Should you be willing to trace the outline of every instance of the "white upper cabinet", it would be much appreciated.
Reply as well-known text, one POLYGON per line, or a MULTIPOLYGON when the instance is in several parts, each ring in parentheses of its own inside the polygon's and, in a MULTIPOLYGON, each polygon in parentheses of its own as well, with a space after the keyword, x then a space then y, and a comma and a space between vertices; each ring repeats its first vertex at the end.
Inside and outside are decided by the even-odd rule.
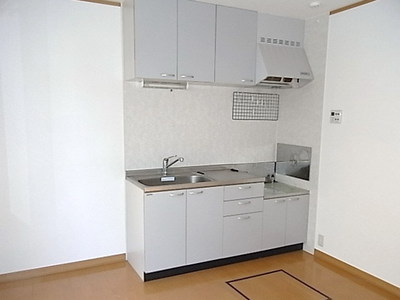
POLYGON ((215 40, 215 25, 216 5, 186 0, 136 0, 135 5, 135 78, 142 78, 189 81, 214 82, 215 40))
POLYGON ((177 0, 135 0, 135 77, 140 78, 169 79, 177 79, 177 0))
POLYGON ((178 80, 208 82, 214 82, 215 41, 215 28, 216 6, 212 4, 183 0, 178 0, 178 80))
POLYGON ((255 85, 256 52, 257 36, 257 12, 235 8, 222 6, 217 6, 216 42, 216 55, 215 78, 215 83, 228 84, 255 85))

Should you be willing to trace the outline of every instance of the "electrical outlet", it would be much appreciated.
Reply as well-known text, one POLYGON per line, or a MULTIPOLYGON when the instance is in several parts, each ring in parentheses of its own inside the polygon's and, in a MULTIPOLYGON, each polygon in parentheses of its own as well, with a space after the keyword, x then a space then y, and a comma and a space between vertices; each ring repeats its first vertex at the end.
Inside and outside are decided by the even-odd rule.
POLYGON ((330 115, 330 123, 339 124, 342 122, 342 110, 331 110, 330 115))
POLYGON ((317 242, 318 246, 323 247, 324 245, 324 235, 320 234, 318 234, 318 240, 317 242))

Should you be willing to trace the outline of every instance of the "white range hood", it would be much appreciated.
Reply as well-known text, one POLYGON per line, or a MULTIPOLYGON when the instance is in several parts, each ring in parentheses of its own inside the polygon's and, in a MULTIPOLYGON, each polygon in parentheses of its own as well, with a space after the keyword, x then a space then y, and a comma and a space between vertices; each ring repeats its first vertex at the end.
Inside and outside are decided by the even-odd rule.
POLYGON ((257 66, 257 73, 256 75, 257 85, 272 88, 300 88, 313 80, 313 74, 303 47, 299 47, 287 45, 283 45, 271 43, 258 43, 257 66))

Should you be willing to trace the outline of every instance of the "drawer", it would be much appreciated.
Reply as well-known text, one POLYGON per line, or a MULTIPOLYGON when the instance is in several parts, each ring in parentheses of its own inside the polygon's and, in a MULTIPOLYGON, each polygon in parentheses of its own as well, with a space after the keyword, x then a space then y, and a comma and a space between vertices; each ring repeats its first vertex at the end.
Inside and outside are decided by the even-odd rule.
POLYGON ((248 184, 236 185, 228 186, 224 187, 224 200, 244 199, 247 198, 263 197, 264 191, 264 183, 254 183, 252 184, 248 184))
POLYGON ((254 198, 242 199, 238 200, 224 201, 224 216, 236 215, 246 213, 261 212, 263 209, 263 197, 258 197, 260 198, 254 198))
POLYGON ((224 217, 224 225, 223 248, 223 256, 226 257, 260 251, 262 247, 262 212, 257 213, 247 214, 224 217))

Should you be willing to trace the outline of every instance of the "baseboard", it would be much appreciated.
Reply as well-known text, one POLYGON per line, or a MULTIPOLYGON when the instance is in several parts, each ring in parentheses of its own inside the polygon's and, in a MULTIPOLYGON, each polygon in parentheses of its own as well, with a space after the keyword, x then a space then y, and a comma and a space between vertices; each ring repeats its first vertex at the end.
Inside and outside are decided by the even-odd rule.
POLYGON ((4 274, 0 274, 0 283, 22 280, 28 279, 41 276, 45 276, 60 273, 79 270, 89 268, 110 264, 122 262, 126 261, 125 254, 116 255, 98 258, 75 262, 40 268, 22 271, 4 274))
POLYGON ((352 266, 329 255, 319 250, 315 249, 314 253, 314 257, 330 265, 340 269, 355 276, 364 280, 370 284, 378 287, 400 298, 400 288, 397 287, 391 284, 371 275, 352 266))
POLYGON ((300 243, 297 244, 256 252, 241 255, 219 259, 188 265, 183 266, 149 273, 144 273, 144 281, 148 281, 187 273, 217 267, 240 262, 251 260, 274 255, 281 254, 294 251, 302 250, 304 244, 300 243))

